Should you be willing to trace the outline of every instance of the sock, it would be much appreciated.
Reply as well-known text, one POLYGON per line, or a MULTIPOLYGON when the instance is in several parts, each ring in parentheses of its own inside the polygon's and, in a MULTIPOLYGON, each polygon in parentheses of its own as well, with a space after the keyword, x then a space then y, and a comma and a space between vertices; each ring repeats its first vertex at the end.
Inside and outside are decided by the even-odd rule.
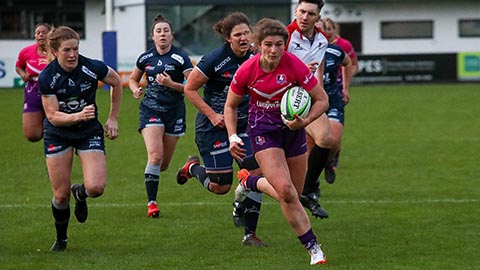
POLYGON ((318 244, 317 241, 315 234, 314 234, 312 229, 310 228, 306 233, 300 236, 298 236, 298 238, 305 248, 305 249, 310 250, 314 245, 318 244))
POLYGON ((324 168, 328 158, 329 150, 328 148, 323 148, 316 145, 312 149, 308 159, 308 167, 306 175, 305 180, 304 188, 302 194, 305 195, 312 193, 316 193, 320 184, 318 179, 321 173, 324 168))
POLYGON ((242 162, 239 163, 239 167, 242 169, 246 169, 250 171, 254 170, 259 168, 259 166, 254 156, 250 155, 246 157, 245 157, 242 162))
POLYGON ((250 175, 247 180, 245 184, 246 188, 251 191, 253 191, 260 192, 257 189, 257 183, 260 178, 262 178, 262 176, 256 176, 250 175))
POLYGON ((247 197, 243 202, 244 209, 245 225, 244 230, 245 228, 245 235, 250 234, 255 234, 259 218, 259 213, 261 208, 262 198, 262 193, 253 192, 249 192, 248 196, 247 197))
POLYGON ((147 165, 145 169, 145 184, 148 201, 148 202, 152 201, 156 201, 159 183, 160 165, 148 164, 147 165))
POLYGON ((83 183, 80 188, 78 190, 77 196, 80 201, 82 201, 86 200, 87 196, 88 198, 89 196, 85 187, 83 183))
POLYGON ((201 185, 202 184, 208 191, 209 189, 209 187, 210 179, 207 174, 204 166, 199 165, 195 164, 196 165, 191 166, 190 171, 191 175, 196 178, 197 178, 201 185))
POLYGON ((55 202, 53 198, 52 200, 52 206, 51 204, 52 214, 54 218, 54 219, 56 231, 56 238, 60 240, 67 240, 67 231, 69 223, 70 213, 70 209, 68 204, 64 205, 60 205, 56 203, 55 202))

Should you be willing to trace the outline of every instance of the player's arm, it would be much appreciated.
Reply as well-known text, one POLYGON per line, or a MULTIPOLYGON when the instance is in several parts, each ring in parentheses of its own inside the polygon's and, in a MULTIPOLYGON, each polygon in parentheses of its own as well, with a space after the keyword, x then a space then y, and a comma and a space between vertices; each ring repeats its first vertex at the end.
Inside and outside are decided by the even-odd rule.
POLYGON ((17 74, 20 75, 20 76, 24 82, 27 82, 31 80, 32 79, 30 74, 23 68, 16 66, 15 69, 17 74))
POLYGON ((351 75, 352 77, 356 75, 358 72, 358 59, 356 55, 355 54, 352 58, 351 56, 352 68, 352 75, 351 75))
POLYGON ((232 156, 233 157, 238 160, 243 160, 246 154, 245 149, 240 146, 243 145, 243 141, 238 137, 237 132, 237 122, 238 118, 237 115, 237 111, 238 107, 242 100, 243 96, 234 93, 230 87, 227 95, 227 99, 224 108, 225 126, 226 126, 230 144, 229 148, 232 156))
POLYGON ((353 76, 354 71, 355 67, 353 66, 352 61, 349 56, 346 53, 345 56, 341 64, 342 66, 342 77, 343 83, 342 81, 343 87, 342 91, 343 93, 343 99, 345 103, 347 105, 350 99, 350 83, 353 76))
POLYGON ((131 74, 131 75, 129 79, 129 87, 132 92, 134 98, 139 99, 142 95, 143 94, 142 87, 140 87, 140 81, 144 73, 144 72, 136 67, 135 67, 131 74))
POLYGON ((94 103, 84 107, 82 111, 75 113, 70 114, 59 111, 58 98, 54 95, 42 95, 42 103, 47 118, 50 123, 55 126, 71 126, 76 124, 82 121, 87 121, 95 118, 95 108, 94 103))
POLYGON ((185 85, 184 90, 184 94, 197 109, 209 119, 214 126, 224 127, 224 119, 223 115, 216 113, 203 99, 197 91, 207 83, 208 79, 196 66, 191 73, 185 85))
POLYGON ((106 77, 101 81, 111 86, 110 95, 110 113, 105 125, 105 129, 106 137, 113 140, 118 137, 118 119, 121 101, 122 93, 122 84, 119 74, 109 67, 109 71, 106 77))
POLYGON ((321 87, 323 88, 324 84, 323 83, 324 78, 325 62, 325 57, 324 57, 318 67, 317 74, 317 80, 318 80, 321 87))

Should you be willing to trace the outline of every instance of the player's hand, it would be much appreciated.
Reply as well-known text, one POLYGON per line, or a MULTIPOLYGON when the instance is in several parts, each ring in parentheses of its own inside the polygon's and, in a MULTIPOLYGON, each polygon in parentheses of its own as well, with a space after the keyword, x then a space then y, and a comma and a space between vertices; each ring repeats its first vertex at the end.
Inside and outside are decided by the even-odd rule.
POLYGON ((310 70, 313 74, 314 73, 317 71, 319 64, 318 62, 314 61, 315 62, 311 62, 307 64, 307 66, 310 70))
POLYGON ((143 93, 142 87, 137 88, 139 89, 133 91, 133 97, 136 99, 142 98, 140 97, 144 94, 143 93))
POLYGON ((94 104, 90 104, 90 105, 85 106, 81 112, 79 113, 80 115, 80 120, 84 121, 88 121, 94 119, 95 117, 95 106, 94 104))
POLYGON ((293 120, 287 120, 282 114, 281 116, 282 120, 286 126, 287 125, 291 130, 295 130, 303 128, 307 125, 308 125, 307 121, 306 121, 301 117, 295 114, 293 120))
POLYGON ((244 146, 244 143, 241 138, 240 138, 235 134, 231 136, 230 135, 229 142, 230 142, 229 149, 231 154, 233 158, 239 161, 243 161, 243 159, 246 155, 246 149, 241 146, 244 146))
POLYGON ((118 129, 118 121, 114 119, 109 118, 106 123, 105 126, 105 135, 108 139, 113 140, 117 138, 119 134, 118 129))
POLYGON ((27 72, 25 72, 21 77, 22 79, 25 83, 32 80, 32 78, 31 74, 30 74, 27 72))
POLYGON ((157 83, 164 86, 171 87, 171 86, 173 83, 173 81, 168 73, 164 71, 164 72, 157 74, 156 79, 157 83))
POLYGON ((345 105, 347 105, 349 103, 350 99, 350 94, 349 89, 345 88, 342 90, 343 100, 345 105))
POLYGON ((213 126, 221 128, 225 128, 224 115, 222 114, 214 113, 214 114, 208 117, 213 126))

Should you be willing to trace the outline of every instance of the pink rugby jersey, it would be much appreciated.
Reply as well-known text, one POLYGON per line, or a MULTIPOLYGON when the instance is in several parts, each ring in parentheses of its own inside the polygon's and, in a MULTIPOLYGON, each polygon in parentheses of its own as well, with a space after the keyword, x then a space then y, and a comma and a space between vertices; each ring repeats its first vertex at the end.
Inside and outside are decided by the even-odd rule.
POLYGON ((36 78, 40 73, 48 64, 46 56, 42 56, 37 53, 38 44, 36 43, 22 49, 19 54, 17 59, 16 66, 26 70, 30 74, 36 78))
POLYGON ((279 126, 284 126, 280 116, 280 104, 283 94, 290 88, 297 85, 303 87, 306 91, 310 91, 318 82, 305 64, 298 58, 289 52, 285 51, 278 66, 274 71, 267 73, 261 69, 259 61, 261 54, 256 55, 242 64, 235 74, 231 84, 231 89, 235 94, 240 95, 250 94, 249 109, 249 128, 253 128, 258 127, 264 130, 269 130, 278 129, 279 126))

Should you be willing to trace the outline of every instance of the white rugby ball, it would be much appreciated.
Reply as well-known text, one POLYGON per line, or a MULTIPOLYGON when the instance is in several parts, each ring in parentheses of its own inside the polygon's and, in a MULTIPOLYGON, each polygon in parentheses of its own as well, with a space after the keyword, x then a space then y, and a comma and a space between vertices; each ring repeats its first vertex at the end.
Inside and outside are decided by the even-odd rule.
POLYGON ((303 87, 295 86, 286 91, 282 97, 280 107, 281 112, 285 119, 290 121, 294 119, 295 114, 303 118, 307 115, 310 109, 311 105, 311 98, 307 91, 302 88, 303 87))

